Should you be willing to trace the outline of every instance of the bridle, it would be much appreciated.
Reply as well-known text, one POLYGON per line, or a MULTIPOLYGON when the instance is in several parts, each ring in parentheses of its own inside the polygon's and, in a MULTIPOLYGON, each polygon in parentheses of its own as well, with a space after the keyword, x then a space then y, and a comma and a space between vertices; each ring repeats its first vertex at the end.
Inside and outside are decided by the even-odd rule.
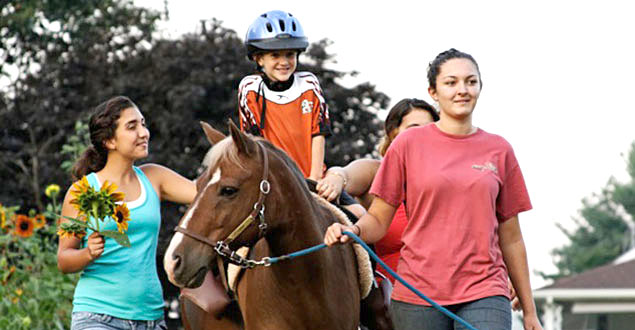
POLYGON ((259 229, 259 238, 264 237, 267 227, 264 216, 265 207, 264 203, 266 197, 270 191, 270 184, 268 180, 269 168, 267 153, 266 149, 261 144, 256 142, 262 154, 263 160, 263 174, 259 186, 259 196, 253 207, 253 209, 250 213, 224 240, 216 241, 215 242, 205 237, 195 233, 177 225, 174 230, 200 242, 213 247, 217 254, 226 259, 230 262, 238 265, 244 268, 252 268, 259 263, 266 264, 266 261, 256 261, 244 259, 228 246, 232 242, 250 226, 255 220, 259 221, 258 227, 259 229))

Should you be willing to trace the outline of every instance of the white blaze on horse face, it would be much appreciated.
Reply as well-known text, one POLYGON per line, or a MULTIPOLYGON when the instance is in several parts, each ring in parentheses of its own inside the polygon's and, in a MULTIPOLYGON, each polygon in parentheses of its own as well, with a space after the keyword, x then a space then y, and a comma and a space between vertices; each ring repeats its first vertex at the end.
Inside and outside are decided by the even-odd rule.
POLYGON ((208 183, 206 188, 207 188, 214 184, 219 182, 221 178, 221 171, 220 166, 214 173, 211 179, 208 183))
MULTIPOLYGON (((166 272, 170 275, 173 268, 173 259, 172 255, 176 248, 180 245, 183 240, 185 236, 181 232, 176 232, 173 237, 167 250, 166 251, 164 261, 164 265, 166 265, 166 272)), ((192 218, 194 211, 198 205, 199 199, 197 199, 187 212, 184 217, 180 227, 187 230, 188 225, 192 218)), ((221 170, 219 167, 214 173, 211 178, 206 187, 206 189, 212 185, 219 182, 221 178, 221 170)))
MULTIPOLYGON (((168 278, 172 283, 176 285, 175 281, 174 283, 173 273, 176 261, 174 259, 173 254, 177 247, 179 247, 185 236, 180 232, 176 232, 171 240, 168 248, 164 256, 164 268, 168 276, 168 278)), ((185 229, 192 217, 194 210, 197 206, 198 202, 198 198, 187 212, 181 225, 179 226, 185 229)))
POLYGON ((196 200, 194 205, 191 206, 185 215, 182 224, 179 226, 183 228, 183 229, 187 229, 188 224, 191 220, 194 210, 195 209, 197 204, 198 204, 198 200, 196 200))

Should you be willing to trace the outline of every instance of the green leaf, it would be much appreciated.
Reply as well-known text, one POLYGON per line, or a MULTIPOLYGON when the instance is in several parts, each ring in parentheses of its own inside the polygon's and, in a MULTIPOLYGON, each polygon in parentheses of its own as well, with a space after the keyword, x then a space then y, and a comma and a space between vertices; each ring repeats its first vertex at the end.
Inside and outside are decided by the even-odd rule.
POLYGON ((64 218, 71 221, 71 222, 80 226, 83 228, 87 228, 93 230, 94 232, 94 229, 86 222, 79 220, 79 219, 66 216, 61 216, 64 218))
POLYGON ((131 245, 128 237, 127 234, 118 232, 118 231, 109 230, 105 230, 100 232, 101 235, 112 238, 119 244, 125 247, 131 247, 131 245))

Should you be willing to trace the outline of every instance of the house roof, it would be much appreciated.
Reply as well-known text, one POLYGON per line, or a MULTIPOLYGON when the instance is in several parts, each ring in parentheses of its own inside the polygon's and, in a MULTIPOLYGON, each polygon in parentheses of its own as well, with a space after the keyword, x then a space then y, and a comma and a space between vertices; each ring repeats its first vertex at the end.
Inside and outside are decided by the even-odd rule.
POLYGON ((613 263, 614 264, 619 264, 627 262, 633 260, 635 260, 635 248, 633 248, 631 249, 618 257, 613 263))
POLYGON ((558 279, 552 284, 537 290, 537 291, 559 289, 635 289, 635 260, 632 260, 618 264, 610 264, 589 270, 582 273, 558 279))

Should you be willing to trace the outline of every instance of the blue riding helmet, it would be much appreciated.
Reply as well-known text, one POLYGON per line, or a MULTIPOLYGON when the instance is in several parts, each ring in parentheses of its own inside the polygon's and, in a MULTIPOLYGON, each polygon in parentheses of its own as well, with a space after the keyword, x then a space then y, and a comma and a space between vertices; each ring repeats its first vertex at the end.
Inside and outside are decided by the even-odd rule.
POLYGON ((308 46, 308 41, 298 20, 289 13, 277 10, 273 10, 265 13, 260 16, 252 23, 247 32, 245 39, 245 43, 248 52, 247 56, 250 60, 254 54, 259 51, 290 49, 298 50, 300 52, 304 51, 308 46))

